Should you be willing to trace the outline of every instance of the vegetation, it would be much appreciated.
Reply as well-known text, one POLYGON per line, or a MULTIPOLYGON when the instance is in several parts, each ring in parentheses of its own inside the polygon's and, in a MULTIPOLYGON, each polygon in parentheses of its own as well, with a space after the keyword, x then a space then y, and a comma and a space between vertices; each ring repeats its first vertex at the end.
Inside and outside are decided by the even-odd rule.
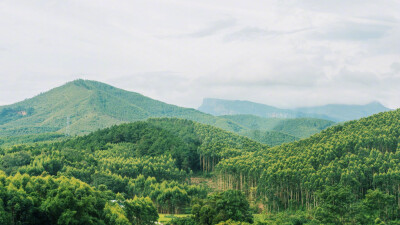
POLYGON ((275 118, 264 118, 252 115, 228 115, 220 117, 236 122, 247 129, 238 133, 270 146, 274 146, 306 138, 321 131, 335 124, 332 121, 312 118, 297 118, 293 119, 275 118))
POLYGON ((197 224, 207 225, 218 224, 221 222, 229 220, 238 221, 242 221, 246 222, 253 223, 253 216, 250 210, 249 204, 245 196, 241 191, 235 190, 228 190, 223 192, 217 192, 210 195, 204 200, 197 200, 194 204, 192 208, 192 213, 197 224))
POLYGON ((294 136, 279 132, 275 131, 268 131, 252 130, 250 131, 246 131, 239 133, 242 135, 250 138, 261 143, 267 144, 269 146, 275 146, 280 145, 284 143, 292 142, 300 139, 295 137, 294 136))
MULTIPOLYGON (((151 119, 145 122, 138 121, 134 123, 115 126, 94 132, 88 135, 73 138, 62 141, 28 145, 17 145, 0 150, 0 169, 4 171, 3 176, 4 180, 22 179, 25 186, 16 186, 16 189, 22 189, 28 193, 26 199, 38 195, 43 199, 35 205, 40 212, 47 213, 46 222, 40 221, 36 223, 67 224, 115 224, 151 224, 158 220, 158 213, 190 213, 192 199, 205 199, 210 191, 208 187, 201 185, 190 185, 190 177, 194 173, 207 173, 213 171, 219 160, 237 156, 245 152, 262 151, 268 147, 251 140, 220 129, 186 120, 164 118, 166 119, 151 119), (86 213, 80 209, 55 205, 46 206, 48 210, 59 210, 55 212, 44 211, 42 202, 47 204, 49 198, 55 198, 54 205, 58 201, 74 206, 89 207, 74 199, 76 195, 81 196, 76 192, 71 193, 70 198, 78 203, 67 203, 62 198, 69 198, 64 189, 59 191, 61 196, 57 197, 50 187, 48 196, 41 193, 39 189, 31 189, 32 185, 42 185, 42 178, 51 183, 55 180, 68 185, 81 186, 94 191, 87 193, 86 198, 96 198, 95 202, 86 202, 94 206, 98 214, 94 215, 91 210, 85 214, 78 213, 86 213), (32 184, 26 183, 25 179, 30 179, 32 184)), ((11 224, 28 220, 33 214, 13 217, 14 209, 9 207, 10 200, 5 194, 0 206, 5 212, 4 220, 11 224)), ((12 182, 2 182, 5 189, 16 185, 12 182)), ((35 210, 29 205, 21 211, 30 210, 35 210)), ((66 190, 72 189, 67 186, 66 190)))
POLYGON ((358 218, 361 222, 365 216, 360 216, 366 208, 375 209, 382 207, 381 202, 386 202, 384 209, 385 214, 375 212, 369 217, 369 221, 377 220, 386 222, 398 219, 400 188, 400 170, 399 165, 400 155, 399 146, 400 124, 400 110, 383 113, 329 128, 307 139, 272 148, 267 151, 246 153, 245 155, 222 160, 217 166, 218 176, 217 181, 219 186, 225 189, 233 188, 242 190, 253 200, 264 202, 264 206, 268 212, 281 212, 287 210, 315 210, 315 219, 325 223, 334 223, 351 224, 358 218), (372 192, 382 199, 378 201, 369 201, 372 192), (367 207, 366 202, 371 205, 367 207))
POLYGON ((79 180, 62 176, 55 178, 48 176, 30 176, 26 174, 22 175, 18 173, 16 175, 7 177, 4 173, 0 173, 0 220, 1 224, 133 224, 150 224, 158 219, 158 214, 149 198, 137 198, 118 201, 118 203, 114 202, 116 195, 109 191, 100 191, 79 180))

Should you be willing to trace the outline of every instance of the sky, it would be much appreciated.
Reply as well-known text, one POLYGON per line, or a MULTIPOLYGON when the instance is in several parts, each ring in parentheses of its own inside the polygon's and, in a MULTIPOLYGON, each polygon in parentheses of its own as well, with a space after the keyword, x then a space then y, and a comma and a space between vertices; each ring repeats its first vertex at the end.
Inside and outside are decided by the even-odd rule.
POLYGON ((89 0, 0 0, 0 105, 10 104, 31 97, 72 80, 80 78, 101 81, 126 90, 137 92, 155 99, 181 106, 196 108, 201 104, 204 97, 247 100, 285 108, 331 104, 363 104, 373 101, 378 101, 391 108, 400 108, 400 0, 394 0, 298 0, 217 0, 121 0, 117 1, 89 0))

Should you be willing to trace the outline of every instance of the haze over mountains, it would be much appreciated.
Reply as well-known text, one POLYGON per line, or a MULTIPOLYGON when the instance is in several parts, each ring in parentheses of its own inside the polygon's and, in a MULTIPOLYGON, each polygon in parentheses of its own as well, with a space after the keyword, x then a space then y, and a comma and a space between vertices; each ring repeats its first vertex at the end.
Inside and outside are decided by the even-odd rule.
POLYGON ((340 122, 357 119, 369 116, 377 113, 392 110, 387 108, 378 102, 374 102, 364 105, 354 105, 334 104, 312 107, 306 107, 291 109, 283 109, 263 104, 248 101, 216 99, 212 98, 205 98, 202 104, 198 109, 203 112, 218 116, 224 115, 248 114, 268 118, 317 118, 335 121, 336 122, 340 122))
MULTIPOLYGON (((198 110, 176 106, 149 98, 138 93, 126 91, 100 82, 80 79, 71 82, 29 99, 10 105, 0 107, 0 137, 14 138, 23 135, 52 134, 48 136, 35 136, 33 140, 59 137, 54 134, 79 135, 100 129, 123 123, 162 117, 173 117, 191 120, 205 124, 211 125, 246 136, 263 143, 272 146, 305 138, 333 125, 337 121, 342 121, 389 110, 378 103, 374 103, 363 106, 353 106, 331 105, 321 107, 301 108, 295 110, 281 109, 275 107, 244 101, 232 101, 213 99, 205 99, 203 105, 198 110)), ((33 137, 24 137, 31 141, 33 137)))

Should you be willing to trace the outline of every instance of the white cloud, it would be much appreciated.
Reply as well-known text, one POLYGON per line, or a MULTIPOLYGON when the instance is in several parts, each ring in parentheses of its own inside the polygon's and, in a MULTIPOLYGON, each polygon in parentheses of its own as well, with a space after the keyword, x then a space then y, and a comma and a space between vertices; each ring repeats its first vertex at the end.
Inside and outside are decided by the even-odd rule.
POLYGON ((364 103, 378 99, 390 107, 399 107, 400 64, 400 2, 393 0, 320 1, 314 0, 293 1, 287 0, 255 1, 233 0, 212 1, 176 0, 93 1, 85 0, 53 1, 47 0, 31 1, 23 0, 19 1, 2 0, 0 6, 0 104, 8 104, 30 97, 76 78, 94 79, 174 104, 196 108, 204 97, 212 97, 250 100, 280 106, 290 107, 331 103, 364 103))

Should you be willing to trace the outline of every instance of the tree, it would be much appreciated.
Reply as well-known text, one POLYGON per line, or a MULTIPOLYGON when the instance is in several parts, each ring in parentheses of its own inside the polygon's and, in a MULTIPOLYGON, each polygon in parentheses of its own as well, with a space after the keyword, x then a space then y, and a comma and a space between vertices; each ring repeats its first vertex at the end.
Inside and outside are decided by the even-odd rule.
POLYGON ((236 221, 253 223, 253 217, 250 210, 249 204, 243 192, 236 190, 227 190, 227 191, 215 193, 207 197, 206 201, 199 201, 193 205, 192 209, 192 213, 195 219, 199 224, 206 225, 217 224, 222 221, 225 221, 230 219, 236 221))
POLYGON ((324 224, 342 224, 350 222, 350 218, 352 211, 351 205, 354 201, 354 196, 351 192, 349 187, 344 187, 339 185, 337 186, 328 186, 324 191, 319 194, 320 202, 320 207, 316 208, 315 215, 316 219, 320 221, 324 224))
POLYGON ((157 221, 159 216, 158 215, 157 211, 152 202, 150 198, 146 197, 136 197, 133 199, 129 199, 127 200, 123 203, 125 212, 127 217, 131 223, 139 225, 146 225, 153 224, 157 221))

